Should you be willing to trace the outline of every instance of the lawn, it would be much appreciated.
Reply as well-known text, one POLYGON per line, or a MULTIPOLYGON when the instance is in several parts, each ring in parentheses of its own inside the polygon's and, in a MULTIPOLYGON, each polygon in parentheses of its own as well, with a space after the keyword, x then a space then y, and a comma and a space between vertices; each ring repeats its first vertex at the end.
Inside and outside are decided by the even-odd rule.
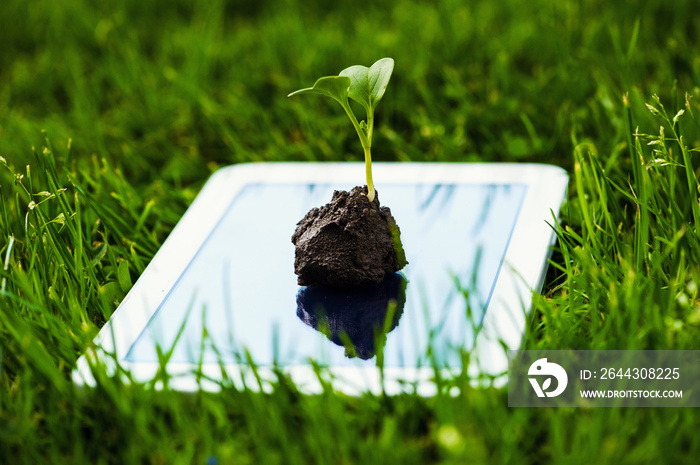
POLYGON ((0 463, 238 463, 566 463, 698 463, 700 418, 693 408, 508 408, 505 389, 473 389, 463 376, 443 386, 433 399, 415 395, 346 397, 329 389, 319 396, 304 396, 282 375, 273 393, 228 389, 220 393, 187 395, 153 389, 152 383, 128 385, 99 371, 95 389, 78 390, 69 378, 76 361, 131 287, 213 171, 228 164, 258 161, 361 161, 363 155, 352 127, 334 104, 321 99, 287 100, 286 94, 353 64, 369 64, 386 55, 395 58, 396 69, 375 120, 374 159, 379 161, 542 162, 566 167, 571 177, 569 196, 562 210, 558 240, 543 293, 535 297, 524 349, 700 349, 700 213, 698 175, 700 143, 700 17, 696 1, 504 0, 371 1, 363 0, 172 0, 93 2, 85 0, 4 0, 0 13, 0 331, 0 463), (457 397, 444 394, 455 384, 461 389, 457 397))

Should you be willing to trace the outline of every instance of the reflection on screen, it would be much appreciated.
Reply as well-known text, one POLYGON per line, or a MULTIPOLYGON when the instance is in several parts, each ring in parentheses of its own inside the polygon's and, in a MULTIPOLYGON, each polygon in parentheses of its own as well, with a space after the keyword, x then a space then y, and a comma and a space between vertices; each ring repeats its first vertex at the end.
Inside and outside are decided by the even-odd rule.
MULTIPOLYGON (((263 184, 247 184, 234 200, 127 354, 126 361, 158 361, 157 346, 164 352, 172 351, 171 362, 237 362, 246 359, 242 355, 247 348, 256 364, 306 364, 309 358, 326 365, 356 365, 375 361, 346 357, 346 351, 297 316, 297 295, 300 290, 293 271, 294 253, 291 237, 297 223, 310 208, 323 205, 330 200, 334 189, 351 189, 352 185, 263 184)), ((460 364, 459 350, 471 347, 493 289, 526 189, 526 185, 454 184, 449 185, 407 184, 383 186, 379 191, 381 203, 390 207, 398 224, 409 264, 402 272, 408 281, 402 315, 395 328, 385 336, 383 352, 385 366, 414 366, 418 363, 426 364, 428 347, 438 363, 452 366, 460 364)))
POLYGON ((378 285, 356 289, 337 289, 320 286, 302 287, 297 294, 297 315, 301 321, 319 331, 336 344, 346 349, 345 355, 351 358, 357 357, 366 360, 383 353, 387 333, 392 331, 398 324, 404 308, 407 281, 401 273, 391 273, 378 285))

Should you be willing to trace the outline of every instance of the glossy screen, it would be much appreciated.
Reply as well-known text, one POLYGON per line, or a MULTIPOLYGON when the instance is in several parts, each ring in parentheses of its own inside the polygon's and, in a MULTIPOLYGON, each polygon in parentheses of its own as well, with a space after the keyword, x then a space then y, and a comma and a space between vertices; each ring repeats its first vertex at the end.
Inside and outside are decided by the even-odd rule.
MULTIPOLYGON (((297 311, 297 297, 300 290, 293 271, 294 249, 290 239, 297 223, 310 208, 321 206, 330 200, 334 189, 351 189, 352 185, 298 184, 275 184, 259 183, 244 186, 128 352, 126 360, 133 362, 154 362, 158 360, 157 347, 166 353, 172 351, 170 362, 216 362, 233 363, 243 360, 245 348, 259 366, 276 362, 282 365, 306 364, 310 357, 322 364, 335 366, 375 363, 371 351, 363 357, 348 358, 342 343, 347 340, 335 333, 335 342, 312 326, 317 318, 297 311)), ((402 272, 406 281, 405 304, 386 329, 392 329, 381 342, 385 366, 414 366, 428 364, 428 346, 439 364, 459 365, 461 350, 471 346, 488 303, 526 191, 526 185, 466 184, 407 184, 382 186, 379 192, 382 205, 389 206, 398 224, 409 264, 402 272)), ((355 333, 363 329, 360 325, 352 328, 355 333)), ((377 333, 365 337, 371 341, 377 333)))

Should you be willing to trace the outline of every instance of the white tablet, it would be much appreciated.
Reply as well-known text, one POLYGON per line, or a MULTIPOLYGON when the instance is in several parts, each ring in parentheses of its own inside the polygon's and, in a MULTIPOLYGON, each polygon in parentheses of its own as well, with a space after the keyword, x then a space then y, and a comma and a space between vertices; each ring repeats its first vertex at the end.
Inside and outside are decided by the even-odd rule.
POLYGON ((97 348, 80 357, 73 378, 78 383, 94 384, 87 358, 113 366, 115 360, 138 381, 150 381, 166 359, 171 388, 187 391, 218 388, 223 384, 246 385, 265 389, 265 380, 273 379, 275 366, 289 375, 303 392, 318 392, 322 386, 312 365, 322 366, 336 388, 351 395, 366 391, 394 393, 413 388, 426 395, 434 391, 434 369, 460 371, 465 360, 469 360, 469 374, 501 375, 508 370, 507 349, 519 349, 533 292, 540 290, 554 236, 551 225, 565 196, 568 177, 563 169, 547 165, 519 164, 374 163, 374 177, 381 204, 390 208, 400 228, 408 264, 382 291, 336 294, 298 286, 294 272, 294 247, 290 241, 297 222, 311 209, 329 202, 334 191, 364 184, 364 163, 273 163, 230 166, 214 174, 95 340, 97 348), (384 379, 377 367, 377 354, 381 355, 384 379), (257 378, 251 370, 251 360, 257 368, 257 378))

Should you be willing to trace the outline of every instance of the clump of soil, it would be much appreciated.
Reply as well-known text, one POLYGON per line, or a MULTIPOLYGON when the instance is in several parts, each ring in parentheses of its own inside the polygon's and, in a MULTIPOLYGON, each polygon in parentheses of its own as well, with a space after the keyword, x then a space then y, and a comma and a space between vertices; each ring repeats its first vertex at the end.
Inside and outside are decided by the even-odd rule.
POLYGON ((388 207, 380 207, 378 193, 371 203, 367 196, 367 186, 358 186, 349 191, 335 191, 331 201, 322 207, 311 209, 299 223, 292 237, 292 242, 295 246, 295 272, 298 277, 298 284, 304 286, 326 286, 336 288, 351 288, 372 286, 381 283, 387 275, 399 271, 407 264, 400 238, 400 231, 388 207))
POLYGON ((407 280, 399 273, 391 273, 380 284, 360 289, 337 289, 325 287, 302 287, 297 295, 297 316, 306 324, 323 333, 329 339, 337 345, 345 347, 347 357, 357 357, 367 361, 375 355, 379 344, 383 347, 386 337, 386 333, 390 332, 397 326, 405 305, 407 280), (392 308, 393 314, 387 318, 389 308, 392 308))

